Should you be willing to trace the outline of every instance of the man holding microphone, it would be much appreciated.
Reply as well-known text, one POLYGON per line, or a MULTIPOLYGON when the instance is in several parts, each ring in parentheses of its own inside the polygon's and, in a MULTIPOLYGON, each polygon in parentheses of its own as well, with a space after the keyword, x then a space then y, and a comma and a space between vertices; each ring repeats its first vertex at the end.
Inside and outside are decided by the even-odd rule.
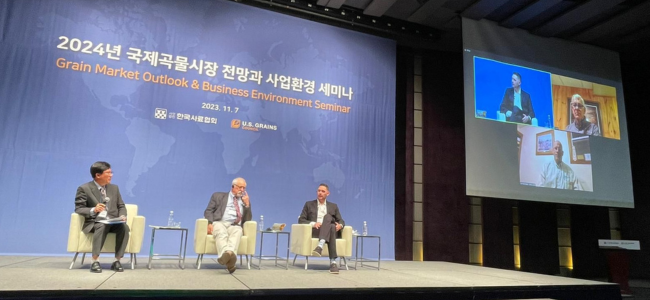
POLYGON ((208 234, 212 233, 215 238, 216 247, 219 254, 218 263, 226 266, 230 274, 236 271, 236 259, 237 251, 243 232, 243 225, 246 221, 250 221, 252 217, 251 206, 249 197, 246 191, 246 181, 242 178, 235 178, 232 182, 230 192, 217 192, 213 193, 207 208, 204 212, 204 216, 208 221, 208 234))
POLYGON ((101 273, 102 269, 98 259, 108 233, 116 233, 115 259, 111 266, 111 270, 118 272, 124 272, 119 259, 123 257, 129 236, 129 227, 125 222, 127 219, 127 211, 119 190, 118 186, 110 183, 113 175, 110 164, 106 162, 99 161, 94 163, 90 168, 90 172, 93 180, 78 187, 75 198, 75 212, 85 217, 85 221, 82 228, 83 233, 93 233, 92 254, 92 263, 90 271, 94 273, 101 273), (113 224, 105 224, 97 221, 119 218, 122 222, 113 224))

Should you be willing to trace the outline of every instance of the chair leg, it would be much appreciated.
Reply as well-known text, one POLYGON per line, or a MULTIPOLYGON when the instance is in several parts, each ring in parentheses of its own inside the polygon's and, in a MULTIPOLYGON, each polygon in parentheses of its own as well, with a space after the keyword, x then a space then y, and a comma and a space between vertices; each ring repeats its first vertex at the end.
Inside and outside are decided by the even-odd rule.
POLYGON ((79 253, 80 252, 76 252, 71 263, 69 267, 69 269, 73 269, 72 268, 74 265, 77 257, 79 253))
POLYGON ((341 257, 340 263, 343 262, 345 263, 346 270, 349 270, 346 258, 344 257, 345 256, 341 257))
POLYGON ((84 264, 84 260, 85 260, 86 253, 83 253, 81 263, 82 266, 84 264))
POLYGON ((308 268, 308 256, 306 256, 305 270, 309 269, 308 268))
POLYGON ((295 265, 295 263, 297 256, 297 254, 295 254, 294 259, 292 265, 296 266, 295 265))
POLYGON ((240 267, 243 266, 243 259, 241 254, 240 256, 240 260, 239 258, 240 262, 240 267))
POLYGON ((134 270, 135 268, 135 254, 133 253, 130 254, 131 269, 134 270))
POLYGON ((134 253, 133 256, 135 263, 136 267, 137 265, 137 254, 134 253))
POLYGON ((198 258, 197 259, 198 262, 197 269, 200 269, 201 267, 203 255, 204 254, 200 254, 198 258))
POLYGON ((250 261, 252 260, 252 256, 249 260, 249 255, 246 255, 247 261, 247 267, 250 271, 251 267, 251 263, 250 261))

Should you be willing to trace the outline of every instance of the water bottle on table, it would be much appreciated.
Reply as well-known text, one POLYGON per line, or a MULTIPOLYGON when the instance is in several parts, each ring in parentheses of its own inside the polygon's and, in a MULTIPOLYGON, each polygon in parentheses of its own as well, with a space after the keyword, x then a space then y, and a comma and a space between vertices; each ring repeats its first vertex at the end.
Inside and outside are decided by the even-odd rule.
POLYGON ((363 227, 362 234, 363 236, 367 236, 368 234, 368 230, 367 223, 365 220, 363 223, 363 227))
POLYGON ((262 214, 260 217, 259 225, 258 223, 259 229, 259 231, 264 231, 264 219, 262 214))
POLYGON ((173 211, 170 211, 169 217, 168 218, 168 222, 167 226, 169 227, 173 227, 174 225, 173 211))

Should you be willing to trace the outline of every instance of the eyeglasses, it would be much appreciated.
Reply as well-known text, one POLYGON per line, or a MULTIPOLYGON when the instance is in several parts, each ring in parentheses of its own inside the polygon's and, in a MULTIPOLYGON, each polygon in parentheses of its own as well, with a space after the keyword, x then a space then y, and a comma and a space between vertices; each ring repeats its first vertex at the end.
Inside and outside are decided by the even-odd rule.
POLYGON ((578 108, 582 108, 585 106, 580 103, 572 103, 571 106, 573 108, 580 109, 578 108))
POLYGON ((246 186, 235 185, 236 188, 244 190, 246 189, 246 186))

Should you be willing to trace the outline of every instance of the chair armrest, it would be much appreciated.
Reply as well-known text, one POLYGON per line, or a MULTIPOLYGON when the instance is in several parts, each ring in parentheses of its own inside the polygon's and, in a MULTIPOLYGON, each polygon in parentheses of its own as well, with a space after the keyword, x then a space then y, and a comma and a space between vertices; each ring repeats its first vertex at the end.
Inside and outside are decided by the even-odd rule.
POLYGON ((341 235, 342 239, 346 240, 346 248, 344 252, 345 255, 346 253, 346 256, 351 256, 352 250, 353 239, 353 235, 352 234, 353 230, 352 226, 345 226, 342 231, 341 235))
POLYGON ((310 224, 293 224, 291 228, 290 239, 290 248, 293 253, 306 256, 311 255, 311 240, 312 230, 310 224))
POLYGON ((132 225, 130 228, 130 238, 129 253, 139 253, 141 249, 144 237, 145 225, 145 216, 134 216, 132 220, 132 225))
POLYGON ((82 226, 85 220, 84 217, 76 213, 72 213, 71 215, 69 231, 67 250, 69 252, 77 252, 79 247, 79 241, 80 235, 82 231, 82 226))
POLYGON ((247 246, 246 253, 255 253, 256 242, 257 230, 257 222, 255 221, 247 221, 244 223, 243 234, 245 236, 247 236, 247 246))
POLYGON ((196 219, 195 227, 194 242, 194 251, 198 254, 206 254, 206 245, 208 225, 208 220, 204 218, 196 219))

